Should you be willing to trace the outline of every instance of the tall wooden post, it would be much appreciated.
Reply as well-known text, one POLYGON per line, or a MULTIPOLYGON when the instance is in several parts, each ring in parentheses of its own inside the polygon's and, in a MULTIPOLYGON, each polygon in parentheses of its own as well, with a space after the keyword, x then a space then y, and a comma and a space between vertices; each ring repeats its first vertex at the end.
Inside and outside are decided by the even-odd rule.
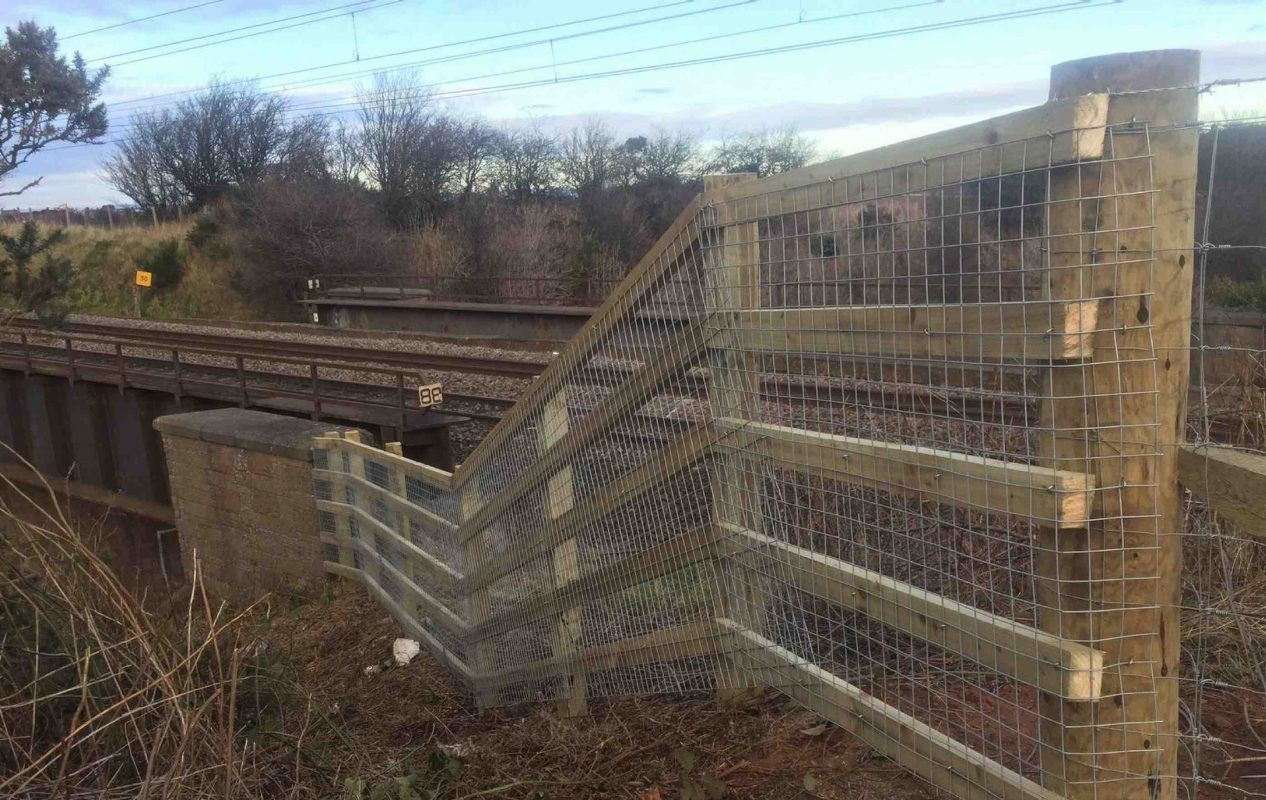
MULTIPOLYGON (((760 381, 761 365, 760 356, 741 350, 737 312, 761 308, 759 227, 757 222, 729 225, 725 209, 713 212, 710 231, 712 252, 719 254, 707 267, 709 285, 717 310, 715 320, 719 330, 712 340, 707 354, 710 374, 709 399, 715 417, 749 421, 761 421, 760 381)), ((761 446, 758 442, 741 451, 720 441, 711 479, 715 518, 718 526, 732 525, 758 532, 763 530, 761 499, 763 488, 761 446)), ((764 627, 764 593, 760 574, 747 566, 741 557, 720 559, 719 612, 742 627, 760 634, 764 627)), ((718 701, 725 702, 739 700, 759 686, 723 653, 718 663, 716 679, 718 701)), ((704 193, 758 178, 755 172, 705 176, 704 193)))
POLYGON ((1103 693, 1097 702, 1075 702, 1044 694, 1040 698, 1043 786, 1075 800, 1113 798, 1171 800, 1176 797, 1182 517, 1177 490, 1177 446, 1184 438, 1189 363, 1197 130, 1187 124, 1196 121, 1200 55, 1194 51, 1158 51, 1097 57, 1058 65, 1052 69, 1051 100, 1110 91, 1107 140, 1102 161, 1053 168, 1049 188, 1050 296, 1054 299, 1102 298, 1091 363, 1052 367, 1043 408, 1042 456, 1055 468, 1091 473, 1098 487, 1093 523, 1084 530, 1044 530, 1039 533, 1038 574, 1039 625, 1046 631, 1104 651, 1103 693))
MULTIPOLYGON (((581 607, 576 606, 560 610, 555 623, 553 651, 558 658, 576 658, 582 645, 582 630, 581 607)), ((544 407, 540 433, 541 451, 545 452, 569 431, 568 391, 565 386, 544 407)), ((574 482, 572 465, 563 467, 550 478, 546 486, 545 509, 547 517, 553 521, 571 509, 574 504, 574 482)), ((554 591, 559 594, 569 585, 579 580, 579 547, 576 538, 567 538, 552 550, 554 591)), ((574 669, 564 671, 564 686, 558 704, 559 716, 570 717, 583 715, 586 711, 586 676, 578 661, 574 669)))

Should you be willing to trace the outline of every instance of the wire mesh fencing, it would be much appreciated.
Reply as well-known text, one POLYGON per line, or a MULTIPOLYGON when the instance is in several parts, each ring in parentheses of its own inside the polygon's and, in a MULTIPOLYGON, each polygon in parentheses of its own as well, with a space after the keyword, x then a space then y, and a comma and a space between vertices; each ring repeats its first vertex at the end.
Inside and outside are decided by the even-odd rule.
POLYGON ((1266 121, 1249 119, 1201 125, 1196 225, 1196 283, 1192 343, 1192 376, 1186 446, 1180 457, 1180 478, 1188 491, 1184 496, 1183 578, 1181 600, 1183 646, 1180 676, 1181 732, 1179 774, 1191 797, 1266 797, 1266 514, 1266 305, 1259 290, 1266 261, 1266 229, 1258 223, 1266 211, 1266 187, 1262 172, 1266 150, 1266 121))
POLYGON ((1204 796, 1212 737, 1192 710, 1215 694, 1209 652, 1233 636, 1250 647, 1227 688, 1260 671, 1260 620, 1249 623, 1236 604, 1262 588, 1257 555, 1233 548, 1179 506, 1177 446, 1185 433, 1197 164, 1196 63, 1191 53, 1161 53, 1156 86, 1117 60, 1056 67, 1049 104, 965 128, 771 178, 717 175, 453 476, 343 437, 315 441, 318 506, 330 570, 359 578, 467 684, 481 706, 546 700, 575 715, 592 699, 615 695, 714 691, 723 698, 772 687, 865 739, 877 750, 958 797, 1109 798, 1204 796))

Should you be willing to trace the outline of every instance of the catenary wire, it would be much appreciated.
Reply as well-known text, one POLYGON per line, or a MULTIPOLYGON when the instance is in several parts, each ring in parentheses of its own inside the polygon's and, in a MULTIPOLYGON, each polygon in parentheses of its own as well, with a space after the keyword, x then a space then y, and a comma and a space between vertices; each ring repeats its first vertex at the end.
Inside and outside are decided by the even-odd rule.
POLYGON ((202 8, 224 2, 224 0, 207 0, 200 3, 121 22, 96 28, 65 36, 59 37, 61 41, 65 41, 144 22, 202 8))
MULTIPOLYGON (((348 13, 347 9, 354 9, 359 12, 382 6, 373 5, 381 0, 359 0, 355 2, 268 21, 210 33, 188 38, 87 59, 88 64, 125 56, 152 51, 183 44, 202 41, 207 39, 297 20, 307 20, 306 22, 262 31, 257 31, 249 36, 260 35, 344 16, 348 13), (308 18, 330 13, 331 16, 313 20, 308 18)), ((186 52, 208 46, 230 42, 249 37, 241 36, 188 48, 184 48, 111 65, 121 66, 154 58, 186 52)), ((393 1, 383 5, 393 5, 393 1)))
MULTIPOLYGON (((1079 0, 1071 2, 988 15, 976 16, 836 38, 664 63, 624 68, 562 77, 434 93, 432 86, 466 82, 483 76, 460 78, 431 84, 412 95, 456 98, 493 94, 512 90, 599 79, 743 59, 907 35, 968 27, 984 24, 1119 4, 1123 0, 1079 0)), ((311 107, 307 109, 313 116, 337 116, 355 109, 360 103, 355 99, 311 107)), ((68 145, 50 150, 117 143, 120 138, 97 143, 68 145)), ((544 69, 551 65, 544 65, 530 69, 544 69)), ((401 93, 400 98, 411 96, 401 93)))
MULTIPOLYGON (((399 55, 453 47, 506 38, 576 25, 605 20, 694 3, 699 0, 676 0, 672 2, 655 4, 624 11, 583 18, 491 35, 443 43, 395 53, 366 57, 356 60, 346 60, 226 82, 225 86, 248 84, 270 79, 295 75, 357 63, 361 63, 399 55)), ((115 102, 110 107, 115 108, 170 97, 182 96, 199 92, 205 87, 200 86, 193 88, 115 102)))

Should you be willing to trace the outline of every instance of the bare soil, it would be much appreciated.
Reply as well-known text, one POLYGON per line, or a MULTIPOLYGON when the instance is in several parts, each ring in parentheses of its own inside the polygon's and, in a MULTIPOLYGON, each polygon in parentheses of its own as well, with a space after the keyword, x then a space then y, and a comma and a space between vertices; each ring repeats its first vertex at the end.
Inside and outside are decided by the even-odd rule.
POLYGON ((592 702, 588 717, 561 720, 547 704, 478 713, 442 668, 422 655, 406 667, 389 666, 370 676, 364 668, 388 661, 399 628, 361 588, 340 584, 327 598, 273 615, 261 634, 269 643, 270 658, 300 687, 284 709, 278 736, 291 741, 307 738, 301 758, 316 763, 316 753, 327 753, 327 766, 316 770, 300 765, 295 774, 302 781, 326 785, 291 786, 303 796, 337 790, 350 778, 372 787, 414 773, 435 785, 437 763, 460 762, 441 797, 576 798, 624 797, 651 800, 689 796, 698 788, 723 793, 699 795, 754 798, 818 798, 908 800, 937 797, 933 789, 844 732, 770 693, 739 707, 719 707, 707 697, 616 699, 592 702))

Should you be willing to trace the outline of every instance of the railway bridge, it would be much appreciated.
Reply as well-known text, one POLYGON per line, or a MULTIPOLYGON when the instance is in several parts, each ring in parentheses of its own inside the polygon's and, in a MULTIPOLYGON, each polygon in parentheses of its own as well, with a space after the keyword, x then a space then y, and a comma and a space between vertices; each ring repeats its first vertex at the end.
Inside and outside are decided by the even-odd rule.
POLYGON ((45 478, 78 499, 110 505, 150 519, 169 521, 171 493, 155 419, 166 414, 229 407, 249 408, 358 428, 383 442, 399 442, 407 456, 443 468, 453 467, 454 449, 450 429, 456 424, 488 426, 512 403, 509 397, 543 369, 548 354, 524 353, 498 359, 496 351, 393 337, 314 335, 309 325, 221 325, 76 318, 53 330, 21 317, 0 331, 0 440, 7 448, 0 456, 0 469, 12 480, 31 482, 45 478), (418 388, 439 384, 443 394, 422 398, 418 388))

